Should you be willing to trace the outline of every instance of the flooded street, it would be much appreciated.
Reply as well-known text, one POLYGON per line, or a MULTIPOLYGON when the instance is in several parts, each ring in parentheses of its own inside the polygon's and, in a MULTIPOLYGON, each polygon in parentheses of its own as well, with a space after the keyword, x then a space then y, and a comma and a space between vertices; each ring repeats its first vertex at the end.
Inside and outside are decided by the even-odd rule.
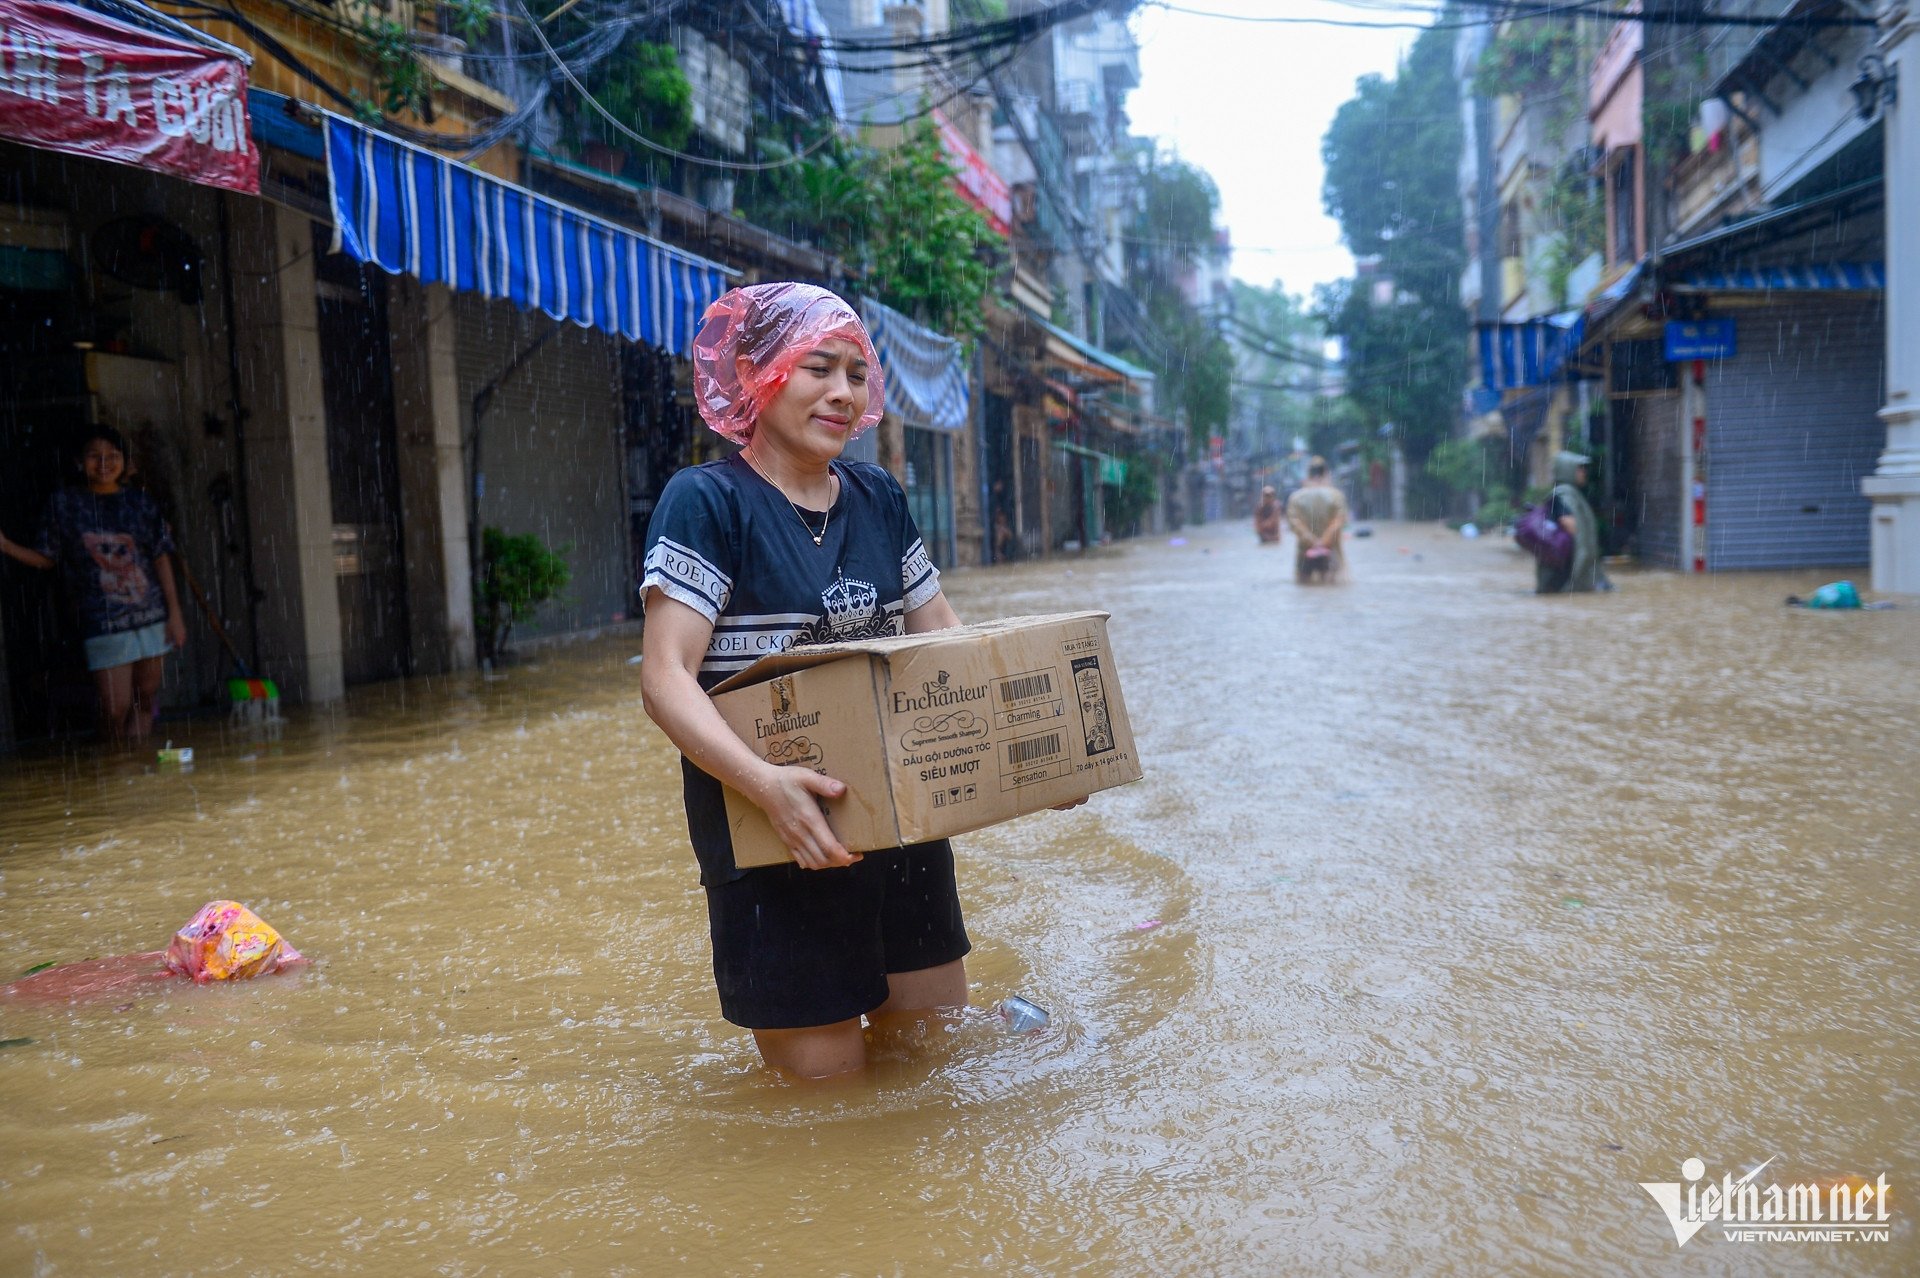
POLYGON ((1808 613, 1780 606, 1826 577, 1622 574, 1617 595, 1533 598, 1530 566, 1505 544, 1404 525, 1352 544, 1353 584, 1307 591, 1290 583, 1291 556, 1219 524, 1062 563, 949 574, 948 591, 963 618, 1105 607, 1147 778, 1068 814, 1043 814, 956 840, 979 1008, 1019 992, 1054 1011, 1051 1030, 1014 1039, 981 1009, 927 1043, 890 1047, 869 1080, 824 1091, 769 1082, 747 1034, 719 1020, 674 751, 641 712, 633 637, 551 651, 496 678, 368 686, 335 711, 302 712, 278 744, 248 744, 196 723, 190 773, 85 758, 11 761, 0 775, 0 972, 157 947, 207 899, 242 899, 316 962, 310 971, 227 988, 175 989, 82 1009, 0 1006, 0 1090, 0 1272, 202 1274, 244 1258, 263 1272, 1045 1274, 1913 1273, 1920 1265, 1911 1191, 1920 1181, 1920 783, 1920 612, 1808 613), (1692 1155, 1715 1181, 1763 1163, 1778 1183, 1886 1177, 1895 1189, 1892 1240, 1875 1244, 1727 1242, 1711 1227, 1682 1248, 1639 1181, 1675 1181, 1692 1155))

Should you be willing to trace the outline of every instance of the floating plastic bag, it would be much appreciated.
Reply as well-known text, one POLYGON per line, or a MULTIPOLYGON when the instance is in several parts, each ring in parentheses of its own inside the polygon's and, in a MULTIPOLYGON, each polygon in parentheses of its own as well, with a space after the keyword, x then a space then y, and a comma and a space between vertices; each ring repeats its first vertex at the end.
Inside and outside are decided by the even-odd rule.
POLYGON ((166 953, 166 965, 170 971, 200 983, 218 980, 244 979, 276 972, 305 960, 278 932, 237 901, 221 900, 208 903, 174 935, 166 953))
POLYGON ((1008 1031, 1012 1033, 1023 1033, 1046 1028, 1050 1022, 1050 1015, 1047 1010, 1017 995, 1010 996, 1000 1005, 999 1012, 1005 1020, 1008 1031))
POLYGON ((737 443, 747 443, 760 412, 774 399, 800 360, 825 341, 838 338, 855 342, 867 362, 867 410, 848 432, 851 439, 877 423, 885 411, 881 364, 862 320, 847 302, 827 289, 800 283, 768 283, 730 290, 711 305, 704 314, 693 343, 694 387, 699 412, 712 430, 737 443), (744 380, 736 361, 743 356, 750 366, 744 380))

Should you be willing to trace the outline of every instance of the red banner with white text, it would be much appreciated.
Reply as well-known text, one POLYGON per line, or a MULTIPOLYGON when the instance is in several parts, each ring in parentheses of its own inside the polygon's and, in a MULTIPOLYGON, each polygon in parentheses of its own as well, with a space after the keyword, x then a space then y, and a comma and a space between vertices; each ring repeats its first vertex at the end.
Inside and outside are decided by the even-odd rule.
POLYGON ((962 131, 936 108, 931 114, 944 150, 956 171, 952 184, 965 200, 985 215, 993 230, 1003 237, 1011 237, 1012 204, 1009 186, 992 167, 975 149, 962 131))
POLYGON ((247 68, 241 58, 134 26, 73 5, 27 0, 0 0, 0 137, 33 146, 136 166, 231 190, 258 193, 259 163, 247 116, 247 68))

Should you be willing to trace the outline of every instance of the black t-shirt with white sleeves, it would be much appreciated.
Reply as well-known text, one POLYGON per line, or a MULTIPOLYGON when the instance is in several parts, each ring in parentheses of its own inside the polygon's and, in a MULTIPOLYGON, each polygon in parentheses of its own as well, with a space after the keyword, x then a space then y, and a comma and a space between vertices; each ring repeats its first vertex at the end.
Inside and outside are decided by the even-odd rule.
MULTIPOLYGON (((708 617, 715 627, 697 678, 706 690, 765 655, 799 645, 903 634, 905 615, 938 595, 940 583, 898 484, 886 470, 870 463, 834 462, 840 492, 830 512, 793 508, 784 495, 737 455, 675 473, 666 486, 650 520, 640 594, 652 588, 708 617), (811 539, 825 518, 826 532, 819 547, 811 539)), ((721 783, 683 758, 684 790, 690 835, 705 886, 728 882, 747 872, 734 867, 721 783)))

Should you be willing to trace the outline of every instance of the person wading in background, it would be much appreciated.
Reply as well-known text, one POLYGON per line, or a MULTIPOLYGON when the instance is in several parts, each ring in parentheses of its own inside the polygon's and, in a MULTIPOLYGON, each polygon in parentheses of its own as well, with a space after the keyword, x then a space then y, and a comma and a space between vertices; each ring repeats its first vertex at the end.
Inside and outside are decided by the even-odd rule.
POLYGON ((1343 536, 1348 512, 1345 497, 1330 479, 1328 463, 1317 455, 1310 462, 1305 483, 1287 502, 1287 519, 1296 536, 1296 580, 1304 584, 1317 578, 1329 582, 1341 580, 1344 574, 1343 536))
POLYGON ((60 489, 47 503, 33 547, 18 545, 0 533, 0 553, 39 570, 58 569, 67 600, 77 614, 87 665, 94 679, 102 736, 113 744, 144 742, 151 728, 166 654, 185 645, 185 628, 172 571, 173 537, 155 501, 147 492, 120 486, 131 473, 125 439, 111 427, 97 426, 80 434, 76 458, 85 486, 60 489))
POLYGON ((1273 486, 1269 485, 1262 488, 1259 501, 1254 510, 1254 525, 1260 544, 1278 544, 1282 535, 1282 520, 1284 508, 1273 486))
POLYGON ((1573 537, 1573 553, 1564 567, 1554 568, 1543 562, 1536 562, 1536 594, 1603 591, 1613 589, 1600 562, 1598 522, 1582 491, 1587 481, 1589 457, 1564 450, 1556 456, 1554 470, 1555 484, 1550 494, 1548 515, 1573 537))

